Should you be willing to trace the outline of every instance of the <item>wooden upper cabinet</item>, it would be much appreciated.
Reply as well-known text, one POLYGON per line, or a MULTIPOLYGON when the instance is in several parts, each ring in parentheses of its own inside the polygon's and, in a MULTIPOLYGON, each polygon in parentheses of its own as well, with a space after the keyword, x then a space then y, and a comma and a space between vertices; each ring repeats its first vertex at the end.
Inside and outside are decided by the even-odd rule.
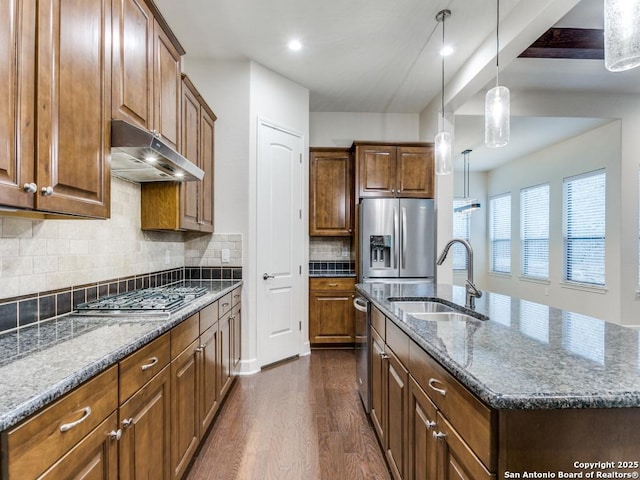
POLYGON ((401 197, 431 198, 435 198, 434 185, 434 150, 432 146, 426 147, 398 147, 396 153, 396 160, 397 164, 396 173, 396 181, 397 195, 401 197))
POLYGON ((34 208, 34 193, 24 192, 24 184, 35 182, 34 162, 35 78, 35 33, 36 17, 35 0, 0 2, 0 43, 3 47, 0 51, 0 205, 5 205, 24 208, 34 208))
POLYGON ((142 229, 155 230, 183 230, 213 233, 214 194, 214 126, 216 117, 187 76, 182 74, 181 91, 181 154, 205 172, 203 181, 177 182, 150 182, 142 185, 141 218, 142 229))
POLYGON ((113 0, 113 36, 112 117, 127 121, 149 131, 153 130, 153 88, 154 72, 153 68, 154 20, 152 12, 143 0, 113 0))
POLYGON ((41 0, 38 4, 38 17, 37 140, 37 179, 38 189, 36 205, 39 210, 99 217, 109 217, 110 180, 111 54, 111 0, 41 0))
POLYGON ((181 55, 156 19, 154 26, 154 129, 162 139, 176 150, 179 150, 180 132, 181 76, 181 55))
POLYGON ((6 46, 0 54, 0 205, 39 210, 43 212, 98 217, 109 217, 110 174, 109 151, 110 147, 111 43, 111 0, 64 1, 57 0, 1 2, 0 9, 0 41, 6 46))
POLYGON ((353 231, 353 162, 349 149, 319 149, 310 149, 310 215, 309 236, 351 236, 353 231))
POLYGON ((127 121, 147 130, 155 132, 169 145, 178 152, 181 136, 180 124, 181 90, 181 56, 185 52, 169 29, 157 8, 150 2, 143 0, 112 0, 114 13, 113 30, 113 68, 112 117, 127 121))
POLYGON ((355 142, 353 148, 355 152, 357 169, 357 190, 360 198, 371 197, 392 197, 433 198, 435 194, 434 189, 434 165, 433 146, 429 144, 373 144, 362 142, 355 142))

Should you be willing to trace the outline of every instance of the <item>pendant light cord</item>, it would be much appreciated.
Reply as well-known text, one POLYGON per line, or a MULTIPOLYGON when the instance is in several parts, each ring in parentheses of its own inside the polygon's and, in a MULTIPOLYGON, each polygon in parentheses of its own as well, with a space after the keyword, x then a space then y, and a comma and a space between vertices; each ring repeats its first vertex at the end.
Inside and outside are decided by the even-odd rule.
POLYGON ((496 86, 499 86, 499 55, 500 49, 499 36, 500 4, 500 0, 496 0, 497 7, 496 10, 496 86))
MULTIPOLYGON (((442 125, 442 129, 444 132, 444 120, 445 116, 444 105, 444 95, 445 73, 445 56, 441 53, 442 60, 441 77, 441 84, 442 88, 441 93, 441 103, 442 121, 443 119, 442 125)), ((445 43, 445 26, 446 14, 443 14, 442 23, 442 49, 444 49, 445 43)))

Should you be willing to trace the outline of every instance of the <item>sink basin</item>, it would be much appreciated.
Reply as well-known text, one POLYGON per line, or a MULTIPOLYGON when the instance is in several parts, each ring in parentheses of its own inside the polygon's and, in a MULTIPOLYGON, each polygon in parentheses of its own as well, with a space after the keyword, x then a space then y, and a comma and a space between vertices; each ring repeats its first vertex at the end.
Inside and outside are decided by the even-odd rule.
POLYGON ((415 319, 429 321, 467 321, 471 320, 475 321, 479 320, 469 315, 453 311, 446 312, 431 312, 427 313, 413 312, 408 312, 407 315, 415 319))
POLYGON ((392 301, 391 303, 396 307, 409 314, 420 313, 454 312, 456 312, 454 308, 448 306, 438 302, 428 301, 392 301))

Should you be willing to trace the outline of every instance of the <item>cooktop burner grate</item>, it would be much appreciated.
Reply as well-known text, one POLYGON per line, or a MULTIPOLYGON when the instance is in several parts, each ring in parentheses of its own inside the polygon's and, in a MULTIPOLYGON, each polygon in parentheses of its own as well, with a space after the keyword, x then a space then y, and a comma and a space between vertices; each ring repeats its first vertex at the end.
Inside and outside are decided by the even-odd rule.
POLYGON ((185 305, 196 298, 205 294, 208 290, 203 287, 175 286, 168 286, 164 287, 155 287, 118 294, 77 305, 78 313, 98 313, 103 312, 126 311, 130 313, 139 312, 171 312, 185 305))

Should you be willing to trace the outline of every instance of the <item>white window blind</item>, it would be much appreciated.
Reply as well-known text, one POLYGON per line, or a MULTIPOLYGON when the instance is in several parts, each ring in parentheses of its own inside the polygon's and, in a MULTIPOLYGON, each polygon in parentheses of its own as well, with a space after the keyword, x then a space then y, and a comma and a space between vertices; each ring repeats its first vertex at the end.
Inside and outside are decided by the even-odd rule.
MULTIPOLYGON (((469 213, 459 212, 455 211, 456 208, 467 204, 469 200, 463 199, 454 199, 453 202, 454 211, 453 215, 453 238, 461 238, 469 241, 470 237, 470 217, 469 213)), ((467 258, 466 251, 463 246, 456 242, 453 247, 453 270, 466 270, 467 266, 467 258)))
POLYGON ((511 197, 510 193, 490 198, 490 267, 492 272, 510 273, 511 245, 511 197))
POLYGON ((606 175, 603 169, 589 174, 569 178, 564 180, 565 232, 565 279, 568 281, 601 286, 605 285, 605 233, 606 175))
POLYGON ((549 184, 543 184, 521 190, 521 207, 522 275, 539 278, 548 278, 549 274, 549 184))

